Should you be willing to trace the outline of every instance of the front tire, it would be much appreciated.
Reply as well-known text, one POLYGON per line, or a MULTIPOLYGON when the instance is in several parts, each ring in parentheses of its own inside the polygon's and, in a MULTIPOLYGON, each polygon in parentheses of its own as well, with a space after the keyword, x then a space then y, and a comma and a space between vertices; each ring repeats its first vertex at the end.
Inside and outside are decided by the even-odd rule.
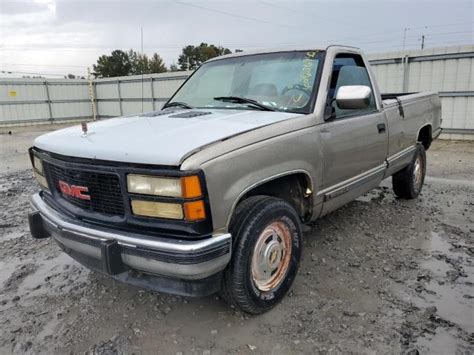
POLYGON ((258 314, 267 311, 279 303, 289 290, 297 273, 302 251, 302 237, 301 222, 294 208, 286 202, 280 199, 264 196, 252 196, 241 203, 237 208, 229 228, 234 238, 234 249, 232 259, 225 272, 223 282, 221 294, 225 300, 247 313, 258 314))
POLYGON ((426 153, 422 144, 417 143, 415 155, 411 163, 405 168, 393 175, 392 180, 393 189, 395 193, 399 198, 408 199, 414 199, 419 195, 422 189, 424 182, 426 171, 426 153))

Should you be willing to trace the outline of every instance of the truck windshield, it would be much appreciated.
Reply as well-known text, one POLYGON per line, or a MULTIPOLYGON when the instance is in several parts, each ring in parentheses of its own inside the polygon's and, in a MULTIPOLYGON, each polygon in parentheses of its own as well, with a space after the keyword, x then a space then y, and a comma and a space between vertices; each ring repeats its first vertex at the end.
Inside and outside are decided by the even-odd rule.
POLYGON ((320 51, 292 51, 234 57, 212 61, 201 66, 177 92, 167 105, 185 105, 195 108, 206 108, 271 110, 288 112, 309 113, 311 104, 311 99, 314 89, 320 61, 320 51))

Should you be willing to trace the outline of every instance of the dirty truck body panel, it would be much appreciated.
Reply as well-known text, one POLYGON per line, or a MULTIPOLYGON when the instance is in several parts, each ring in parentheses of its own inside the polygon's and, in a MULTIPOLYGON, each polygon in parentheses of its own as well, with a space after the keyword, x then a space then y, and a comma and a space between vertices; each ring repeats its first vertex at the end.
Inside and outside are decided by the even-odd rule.
MULTIPOLYGON (((384 179, 406 168, 413 161, 419 141, 427 148, 441 131, 441 107, 438 95, 430 93, 381 95, 369 64, 361 52, 351 47, 330 46, 324 50, 307 50, 271 52, 268 58, 285 64, 294 63, 303 55, 302 70, 292 64, 287 67, 289 81, 294 75, 299 84, 291 86, 264 83, 256 84, 247 94, 260 99, 257 103, 211 91, 218 87, 227 87, 226 82, 200 89, 200 83, 206 81, 207 70, 217 68, 213 73, 225 72, 225 64, 241 60, 246 65, 262 54, 244 54, 213 59, 198 69, 169 102, 170 107, 154 113, 113 119, 90 124, 86 132, 75 126, 37 138, 31 151, 33 165, 43 191, 33 197, 32 204, 35 210, 29 217, 32 234, 38 238, 52 236, 65 251, 85 265, 128 283, 168 292, 189 295, 213 294, 220 286, 222 273, 232 258, 235 239, 230 226, 239 204, 251 196, 267 195, 286 200, 304 222, 315 220, 374 188, 384 179), (215 98, 212 105, 193 93, 207 91, 215 98), (194 98, 194 109, 182 106, 181 98, 194 98), (109 207, 118 208, 118 213, 110 213, 109 207), (275 102, 268 98, 279 94, 275 102)), ((256 78, 242 75, 229 88, 237 93, 256 78)))
POLYGON ((182 169, 202 167, 210 181, 209 190, 211 201, 219 206, 219 210, 213 210, 214 227, 218 230, 226 231, 233 211, 241 196, 251 189, 267 181, 287 174, 304 173, 311 182, 313 211, 310 219, 314 219, 339 207, 375 187, 385 178, 407 166, 412 158, 420 129, 429 125, 434 133, 440 131, 441 117, 441 104, 437 94, 425 93, 399 96, 398 100, 392 99, 382 101, 375 79, 371 73, 369 64, 365 62, 369 72, 377 103, 377 110, 369 114, 327 121, 324 120, 324 109, 329 88, 330 75, 335 57, 341 53, 360 53, 353 49, 332 47, 327 50, 325 64, 314 112, 309 115, 278 123, 243 134, 197 153, 183 162, 182 169), (385 132, 379 132, 378 125, 385 124, 385 132), (400 114, 400 104, 405 113, 403 118, 400 114))

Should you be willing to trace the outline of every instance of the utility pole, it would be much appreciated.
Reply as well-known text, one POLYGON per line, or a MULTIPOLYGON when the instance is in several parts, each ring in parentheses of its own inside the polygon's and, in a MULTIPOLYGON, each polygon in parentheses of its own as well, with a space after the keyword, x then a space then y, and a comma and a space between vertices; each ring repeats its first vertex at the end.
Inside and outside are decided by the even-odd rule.
POLYGON ((143 76, 143 72, 144 68, 143 68, 145 61, 144 61, 143 42, 143 28, 141 28, 141 66, 140 64, 141 70, 141 99, 142 97, 141 104, 141 111, 143 114, 144 110, 144 84, 143 80, 144 80, 143 76))
POLYGON ((403 51, 405 48, 406 43, 406 39, 407 31, 408 31, 411 29, 406 27, 404 28, 403 43, 403 51))
POLYGON ((96 105, 96 101, 94 89, 94 83, 91 77, 90 69, 88 66, 87 71, 87 75, 88 87, 89 95, 91 103, 91 106, 94 122, 97 118, 97 116, 96 111, 97 113, 96 105))
POLYGON ((425 44, 425 35, 422 35, 421 40, 421 48, 423 51, 425 44))

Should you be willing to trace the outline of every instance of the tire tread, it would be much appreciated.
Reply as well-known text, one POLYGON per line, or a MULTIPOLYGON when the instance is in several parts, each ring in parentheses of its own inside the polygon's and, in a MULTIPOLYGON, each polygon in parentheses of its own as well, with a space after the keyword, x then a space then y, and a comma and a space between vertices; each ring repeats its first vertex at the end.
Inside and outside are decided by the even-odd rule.
MULTIPOLYGON (((251 196, 238 205, 229 226, 229 230, 235 239, 233 242, 233 250, 245 250, 246 239, 240 237, 244 230, 252 230, 259 222, 268 211, 269 205, 272 209, 276 209, 280 206, 285 209, 289 206, 285 201, 269 196, 257 195, 259 196, 251 196)), ((248 313, 255 314, 260 314, 266 311, 274 305, 270 305, 266 308, 260 307, 251 302, 245 281, 246 277, 246 272, 245 268, 234 267, 235 252, 233 252, 232 260, 224 273, 222 287, 219 293, 222 298, 230 304, 248 313)), ((290 205, 291 211, 299 222, 299 217, 290 205)), ((301 235, 301 227, 298 223, 298 227, 301 235)))
MULTIPOLYGON (((416 191, 414 187, 414 179, 413 170, 416 159, 420 154, 422 157, 424 166, 423 169, 426 169, 426 155, 425 150, 422 144, 418 143, 416 147, 416 151, 413 159, 408 166, 394 174, 392 177, 392 184, 395 195, 400 198, 405 199, 413 199, 417 197, 421 191, 416 191)), ((424 175, 423 178, 424 181, 424 175)))

